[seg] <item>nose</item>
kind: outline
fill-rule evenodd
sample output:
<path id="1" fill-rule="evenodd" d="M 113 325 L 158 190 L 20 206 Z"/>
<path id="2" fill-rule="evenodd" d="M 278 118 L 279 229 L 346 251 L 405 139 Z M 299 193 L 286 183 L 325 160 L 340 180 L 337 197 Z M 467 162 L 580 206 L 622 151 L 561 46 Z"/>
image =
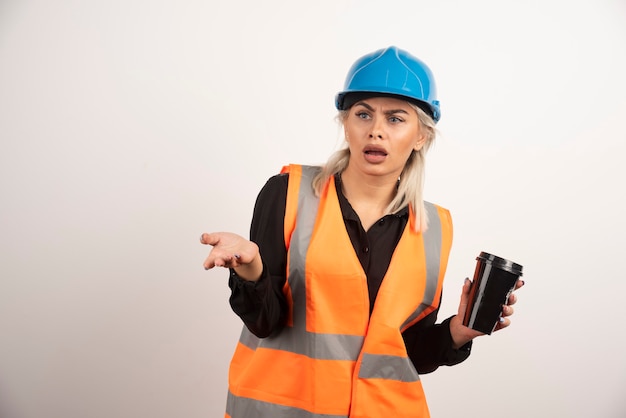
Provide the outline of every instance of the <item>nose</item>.
<path id="1" fill-rule="evenodd" d="M 381 139 L 383 138 L 383 134 L 382 123 L 381 118 L 374 118 L 369 136 L 370 138 L 375 139 Z"/>

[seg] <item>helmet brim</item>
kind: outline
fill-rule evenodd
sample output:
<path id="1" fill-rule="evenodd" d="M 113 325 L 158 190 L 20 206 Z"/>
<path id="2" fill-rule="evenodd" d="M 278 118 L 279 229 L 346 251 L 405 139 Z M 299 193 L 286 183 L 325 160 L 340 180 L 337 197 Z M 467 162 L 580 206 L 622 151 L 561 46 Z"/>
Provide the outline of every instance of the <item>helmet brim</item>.
<path id="1" fill-rule="evenodd" d="M 429 103 L 407 96 L 399 94 L 375 92 L 376 91 L 345 91 L 337 94 L 335 102 L 337 110 L 348 110 L 356 103 L 362 100 L 374 97 L 388 97 L 407 101 L 417 106 L 433 119 L 437 123 L 439 116 Z"/>

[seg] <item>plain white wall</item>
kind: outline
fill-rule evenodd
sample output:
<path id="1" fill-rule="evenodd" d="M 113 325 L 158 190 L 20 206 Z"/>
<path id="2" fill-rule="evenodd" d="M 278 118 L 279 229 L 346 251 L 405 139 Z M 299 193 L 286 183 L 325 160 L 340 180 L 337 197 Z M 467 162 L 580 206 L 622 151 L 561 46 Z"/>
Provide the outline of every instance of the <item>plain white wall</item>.
<path id="1" fill-rule="evenodd" d="M 197 242 L 201 231 L 230 230 L 246 235 L 256 194 L 265 181 L 285 163 L 321 163 L 341 143 L 332 102 L 351 63 L 365 52 L 394 44 L 423 58 L 436 73 L 443 114 L 438 141 L 428 158 L 426 198 L 451 209 L 455 223 L 455 237 L 440 318 L 454 314 L 463 278 L 472 274 L 477 252 L 489 251 L 525 265 L 525 281 L 511 329 L 477 340 L 470 360 L 423 377 L 433 417 L 622 417 L 626 415 L 623 299 L 626 288 L 623 265 L 626 233 L 624 193 L 626 138 L 626 4 L 621 0 L 503 2 L 495 0 L 459 1 L 196 1 L 136 0 L 80 1 L 3 0 L 0 5 L 0 412 L 1 418 L 222 417 L 228 365 L 241 325 L 228 306 L 227 272 L 202 270 L 207 249 Z"/>

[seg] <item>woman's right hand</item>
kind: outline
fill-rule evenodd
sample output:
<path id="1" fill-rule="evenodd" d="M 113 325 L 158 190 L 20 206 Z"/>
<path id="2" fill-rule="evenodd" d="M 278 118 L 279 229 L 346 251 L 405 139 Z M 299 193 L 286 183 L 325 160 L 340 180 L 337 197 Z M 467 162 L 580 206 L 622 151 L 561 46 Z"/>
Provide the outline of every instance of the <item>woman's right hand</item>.
<path id="1" fill-rule="evenodd" d="M 200 238 L 201 244 L 210 245 L 213 247 L 204 263 L 204 268 L 207 270 L 217 266 L 220 267 L 233 268 L 242 279 L 250 281 L 255 281 L 259 279 L 262 273 L 263 267 L 257 244 L 236 234 L 227 232 L 217 232 L 215 233 L 203 233 Z"/>

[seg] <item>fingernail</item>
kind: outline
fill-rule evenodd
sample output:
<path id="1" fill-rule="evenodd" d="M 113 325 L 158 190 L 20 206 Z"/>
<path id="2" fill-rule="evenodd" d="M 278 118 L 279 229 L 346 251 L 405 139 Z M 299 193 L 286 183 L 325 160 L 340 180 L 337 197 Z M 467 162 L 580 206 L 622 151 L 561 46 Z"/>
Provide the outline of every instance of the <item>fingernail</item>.
<path id="1" fill-rule="evenodd" d="M 504 318 L 503 317 L 499 317 L 498 321 L 499 323 L 503 323 L 504 322 Z"/>
<path id="2" fill-rule="evenodd" d="M 200 242 L 203 242 L 203 238 L 204 234 L 205 233 L 201 234 L 200 238 Z"/>
<path id="3" fill-rule="evenodd" d="M 234 254 L 234 257 L 238 260 L 239 260 L 241 256 L 238 254 Z"/>
<path id="4" fill-rule="evenodd" d="M 521 282 L 523 287 L 525 285 L 525 281 L 522 280 Z"/>

